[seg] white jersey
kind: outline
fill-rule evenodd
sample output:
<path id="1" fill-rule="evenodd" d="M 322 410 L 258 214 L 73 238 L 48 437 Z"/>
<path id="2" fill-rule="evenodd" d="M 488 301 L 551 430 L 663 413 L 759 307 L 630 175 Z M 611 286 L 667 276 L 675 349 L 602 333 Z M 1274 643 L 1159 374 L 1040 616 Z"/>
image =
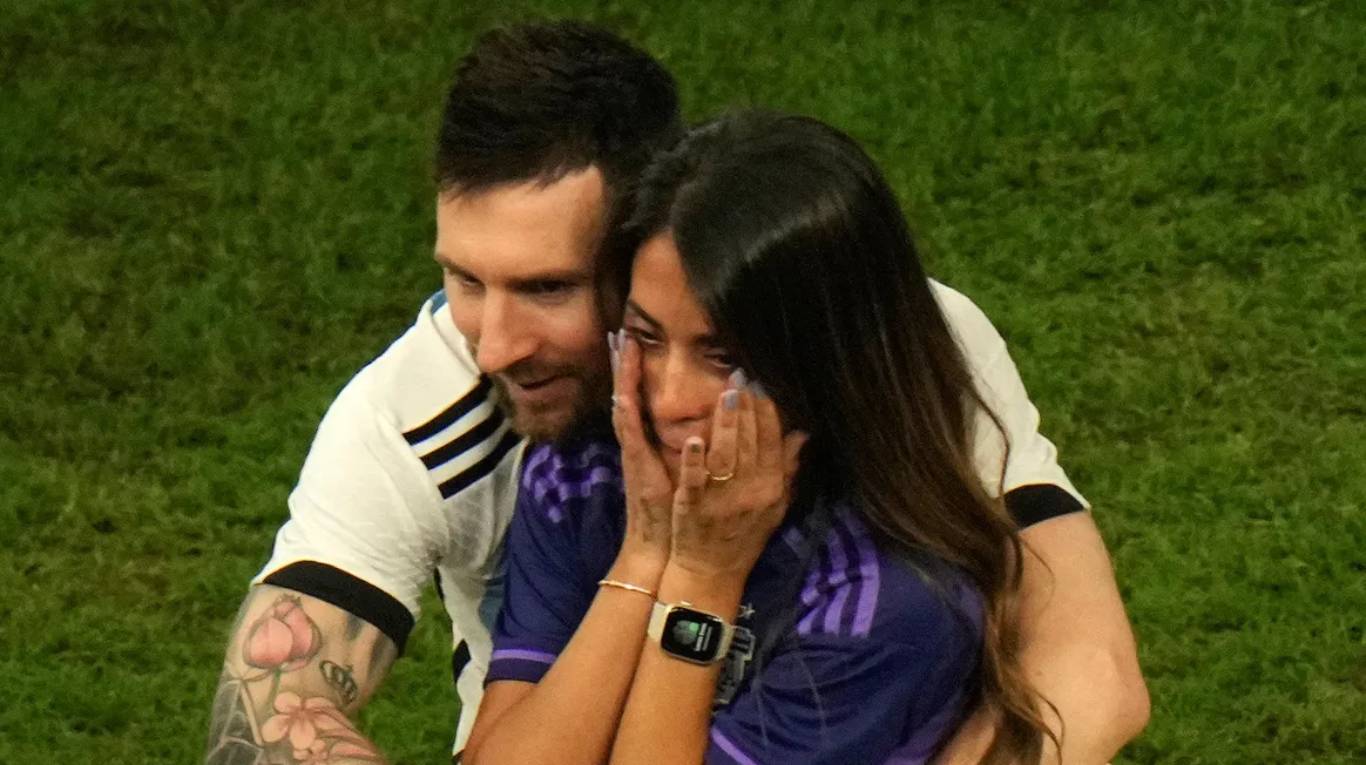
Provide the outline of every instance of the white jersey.
<path id="1" fill-rule="evenodd" d="M 453 627 L 455 644 L 469 658 L 457 682 L 462 708 L 458 745 L 463 743 L 479 703 L 489 652 L 489 631 L 499 603 L 501 543 L 514 506 L 523 444 L 497 407 L 494 390 L 478 370 L 440 292 L 424 305 L 413 325 L 344 387 L 322 420 L 289 503 L 290 518 L 278 532 L 272 557 L 254 581 L 278 584 L 331 602 L 377 625 L 402 648 L 420 609 L 420 596 L 434 574 Z"/>
<path id="2" fill-rule="evenodd" d="M 271 559 L 253 581 L 281 585 L 329 601 L 376 625 L 402 647 L 419 612 L 419 597 L 434 574 L 452 624 L 461 670 L 456 684 L 462 707 L 455 748 L 462 748 L 479 704 L 491 650 L 490 631 L 501 597 L 501 543 L 515 504 L 523 444 L 497 408 L 494 390 L 478 370 L 440 292 L 424 305 L 413 325 L 346 385 L 323 418 L 289 503 L 290 518 L 279 531 Z M 1086 506 L 1058 465 L 1054 445 L 1038 432 L 1038 417 L 1001 338 L 984 314 L 965 295 L 932 281 L 935 294 L 971 368 L 978 388 L 1005 428 L 1005 439 L 983 413 L 977 418 L 974 455 L 984 484 L 995 494 L 1003 494 L 1023 525 Z"/>

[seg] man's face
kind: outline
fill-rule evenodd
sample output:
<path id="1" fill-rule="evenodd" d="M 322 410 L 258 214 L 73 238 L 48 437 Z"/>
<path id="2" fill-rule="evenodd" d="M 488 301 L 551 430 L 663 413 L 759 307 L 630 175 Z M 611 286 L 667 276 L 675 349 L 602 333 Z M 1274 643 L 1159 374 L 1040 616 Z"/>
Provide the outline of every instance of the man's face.
<path id="1" fill-rule="evenodd" d="M 502 392 L 516 430 L 536 440 L 554 439 L 607 399 L 611 384 L 605 345 L 606 328 L 599 299 L 596 255 L 604 230 L 604 186 L 600 171 L 591 167 L 544 186 L 537 182 L 504 185 L 468 194 L 442 195 L 438 198 L 435 258 L 444 269 L 444 287 L 456 326 L 470 344 L 480 370 L 490 375 Z"/>

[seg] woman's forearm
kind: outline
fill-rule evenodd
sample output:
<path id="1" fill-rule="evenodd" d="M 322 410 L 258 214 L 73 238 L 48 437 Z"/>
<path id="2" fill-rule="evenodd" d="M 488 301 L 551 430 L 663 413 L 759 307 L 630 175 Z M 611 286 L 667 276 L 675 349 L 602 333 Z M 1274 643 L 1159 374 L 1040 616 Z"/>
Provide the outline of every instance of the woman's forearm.
<path id="1" fill-rule="evenodd" d="M 698 665 L 668 655 L 653 641 L 648 641 L 641 652 L 612 752 L 612 765 L 699 765 L 705 753 L 720 664 Z M 666 603 L 686 602 L 695 608 L 717 615 L 728 623 L 735 621 L 743 588 L 743 581 L 736 581 L 734 576 L 717 579 L 698 576 L 671 564 L 660 581 L 659 600 Z"/>
<path id="2" fill-rule="evenodd" d="M 486 695 L 462 761 L 476 765 L 539 762 L 598 765 L 606 760 L 640 654 L 654 599 L 644 594 L 610 586 L 601 587 L 574 636 L 539 683 L 492 683 Z M 661 567 L 653 564 L 619 559 L 607 578 L 654 590 L 658 585 Z"/>

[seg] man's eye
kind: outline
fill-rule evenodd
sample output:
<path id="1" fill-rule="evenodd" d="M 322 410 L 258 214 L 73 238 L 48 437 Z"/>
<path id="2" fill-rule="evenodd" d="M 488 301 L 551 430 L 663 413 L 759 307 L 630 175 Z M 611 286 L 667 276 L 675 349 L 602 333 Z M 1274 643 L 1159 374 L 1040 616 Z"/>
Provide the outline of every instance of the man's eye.
<path id="1" fill-rule="evenodd" d="M 574 287 L 570 282 L 556 281 L 543 281 L 541 282 L 533 282 L 526 285 L 525 292 L 534 296 L 551 297 L 566 294 Z"/>
<path id="2" fill-rule="evenodd" d="M 478 280 L 466 274 L 447 269 L 445 272 L 446 277 L 452 280 L 458 286 L 463 289 L 468 290 L 477 289 L 480 285 Z"/>

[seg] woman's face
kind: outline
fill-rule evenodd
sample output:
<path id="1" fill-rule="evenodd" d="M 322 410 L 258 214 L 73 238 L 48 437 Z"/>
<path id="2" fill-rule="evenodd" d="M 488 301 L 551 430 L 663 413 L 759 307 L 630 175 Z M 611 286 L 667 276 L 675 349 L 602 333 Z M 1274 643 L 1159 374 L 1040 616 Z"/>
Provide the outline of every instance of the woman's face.
<path id="1" fill-rule="evenodd" d="M 671 472 L 676 476 L 684 440 L 695 435 L 709 441 L 711 416 L 734 368 L 725 350 L 716 342 L 712 323 L 689 286 L 672 236 L 666 232 L 650 239 L 639 249 L 633 265 L 631 284 L 624 316 L 624 328 L 641 347 L 643 400 L 647 422 L 658 442 L 661 454 Z"/>

